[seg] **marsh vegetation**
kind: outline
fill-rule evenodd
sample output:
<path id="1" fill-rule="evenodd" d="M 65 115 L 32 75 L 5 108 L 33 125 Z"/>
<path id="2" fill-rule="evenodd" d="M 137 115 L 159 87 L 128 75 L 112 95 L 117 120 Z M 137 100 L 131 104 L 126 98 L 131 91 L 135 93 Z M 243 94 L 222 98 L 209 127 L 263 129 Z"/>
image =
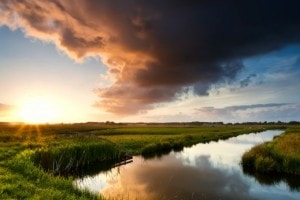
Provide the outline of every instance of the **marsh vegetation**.
<path id="1" fill-rule="evenodd" d="M 243 155 L 242 160 L 242 164 L 245 171 L 251 174 L 264 173 L 285 173 L 295 175 L 300 175 L 300 132 L 298 127 L 289 127 L 285 133 L 275 138 L 271 142 L 267 142 L 254 147 Z"/>
<path id="2" fill-rule="evenodd" d="M 283 129 L 283 125 L 210 125 L 195 125 L 191 124 L 185 125 L 180 124 L 164 125 L 109 124 L 70 124 L 42 125 L 8 124 L 2 123 L 0 129 L 0 199 L 84 199 L 103 198 L 91 194 L 86 191 L 81 191 L 74 188 L 72 182 L 74 178 L 82 175 L 83 171 L 87 171 L 92 174 L 100 170 L 104 167 L 108 167 L 130 155 L 137 155 L 141 154 L 147 157 L 156 156 L 160 156 L 173 150 L 178 151 L 184 147 L 193 145 L 199 143 L 205 143 L 211 141 L 215 141 L 247 133 L 262 131 L 268 129 Z M 299 129 L 295 128 L 295 134 Z"/>

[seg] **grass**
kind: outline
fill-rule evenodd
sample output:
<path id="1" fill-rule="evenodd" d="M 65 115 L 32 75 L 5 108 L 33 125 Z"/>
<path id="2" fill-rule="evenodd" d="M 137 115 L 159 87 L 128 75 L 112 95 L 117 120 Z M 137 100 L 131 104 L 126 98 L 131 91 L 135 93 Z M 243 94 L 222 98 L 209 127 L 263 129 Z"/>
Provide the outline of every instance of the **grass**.
<path id="1" fill-rule="evenodd" d="M 121 152 L 116 145 L 108 141 L 93 137 L 86 132 L 94 127 L 86 127 L 66 125 L 66 128 L 62 125 L 49 126 L 47 125 L 37 127 L 35 126 L 2 126 L 0 128 L 0 169 L 1 173 L 0 178 L 0 199 L 99 199 L 102 197 L 96 197 L 87 192 L 76 190 L 72 184 L 72 177 L 55 176 L 52 174 L 59 174 L 74 171 L 74 167 L 79 168 L 92 166 L 96 162 L 105 161 L 119 157 Z"/>
<path id="2" fill-rule="evenodd" d="M 72 184 L 73 177 L 79 173 L 78 169 L 82 168 L 86 169 L 95 167 L 98 170 L 105 165 L 106 161 L 116 160 L 128 153 L 136 155 L 142 153 L 145 157 L 159 155 L 173 150 L 180 150 L 185 146 L 189 146 L 201 142 L 208 142 L 214 140 L 222 139 L 247 133 L 262 131 L 268 129 L 280 128 L 278 126 L 258 125 L 245 126 L 247 125 L 187 126 L 184 127 L 177 125 L 167 127 L 159 126 L 132 127 L 124 125 L 74 124 L 42 125 L 38 126 L 21 124 L 17 125 L 0 124 L 0 199 L 102 199 L 102 197 L 97 197 L 85 191 L 80 191 L 74 188 Z"/>
<path id="3" fill-rule="evenodd" d="M 253 132 L 257 132 L 262 131 L 267 129 L 278 128 L 275 126 L 266 126 L 258 125 L 254 126 L 234 125 L 225 125 L 223 126 L 211 126 L 171 127 L 131 127 L 113 128 L 105 130 L 92 131 L 93 134 L 97 135 L 101 138 L 111 141 L 118 144 L 121 148 L 125 149 L 134 155 L 143 154 L 147 152 L 151 154 L 156 153 L 160 154 L 162 152 L 160 150 L 167 148 L 167 145 L 172 150 L 181 149 L 185 146 L 190 146 L 201 142 L 203 143 L 215 140 L 224 139 L 242 134 Z M 165 146 L 162 148 L 160 147 Z"/>
<path id="4" fill-rule="evenodd" d="M 4 173 L 3 177 L 1 177 L 1 184 L 0 193 L 1 199 L 29 199 L 79 199 L 94 199 L 96 198 L 90 194 L 91 193 L 79 191 L 73 188 L 71 178 L 66 178 L 54 176 L 48 173 L 45 173 L 42 169 L 37 167 L 28 159 L 27 159 L 30 153 L 29 151 L 24 151 L 9 161 L 5 166 L 1 166 L 1 169 Z"/>
<path id="5" fill-rule="evenodd" d="M 253 171 L 257 172 L 278 173 L 283 173 L 300 175 L 300 127 L 289 127 L 284 134 L 274 138 L 273 141 L 262 144 L 254 147 L 243 155 L 242 160 L 242 165 L 245 171 L 253 172 Z"/>
<path id="6" fill-rule="evenodd" d="M 94 168 L 96 163 L 105 163 L 117 161 L 121 159 L 124 152 L 120 151 L 115 144 L 105 141 L 97 139 L 92 139 L 80 138 L 76 141 L 68 142 L 63 143 L 63 145 L 55 146 L 50 146 L 39 149 L 31 152 L 28 156 L 32 162 L 41 167 L 47 172 L 51 172 L 55 175 L 65 175 L 76 174 L 80 173 L 81 169 L 85 169 Z"/>

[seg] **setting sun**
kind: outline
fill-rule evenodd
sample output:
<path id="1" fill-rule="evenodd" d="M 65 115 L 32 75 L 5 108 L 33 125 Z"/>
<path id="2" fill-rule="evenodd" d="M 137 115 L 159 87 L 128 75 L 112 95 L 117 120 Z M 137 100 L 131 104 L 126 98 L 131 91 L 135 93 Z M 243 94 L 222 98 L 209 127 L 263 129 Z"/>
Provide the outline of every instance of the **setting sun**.
<path id="1" fill-rule="evenodd" d="M 27 123 L 41 123 L 52 122 L 58 115 L 58 109 L 56 105 L 52 102 L 46 99 L 42 98 L 36 98 L 32 99 L 25 100 L 20 109 L 19 114 L 23 121 Z"/>

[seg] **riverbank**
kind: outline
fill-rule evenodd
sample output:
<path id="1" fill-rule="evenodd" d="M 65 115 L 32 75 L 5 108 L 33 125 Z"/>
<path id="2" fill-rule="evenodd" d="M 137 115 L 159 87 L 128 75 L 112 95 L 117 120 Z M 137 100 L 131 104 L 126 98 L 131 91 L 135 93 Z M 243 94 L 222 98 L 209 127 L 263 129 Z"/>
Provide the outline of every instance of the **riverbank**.
<path id="1" fill-rule="evenodd" d="M 283 173 L 300 175 L 300 147 L 299 149 L 300 141 L 300 127 L 293 126 L 287 129 L 284 134 L 274 138 L 273 141 L 262 144 L 254 147 L 243 155 L 242 160 L 242 164 L 244 171 L 251 173 Z"/>
<path id="2" fill-rule="evenodd" d="M 69 177 L 61 176 L 56 176 L 53 174 L 60 174 L 60 168 L 72 172 L 77 168 L 93 167 L 95 162 L 105 161 L 110 160 L 117 155 L 121 155 L 125 153 L 134 155 L 143 154 L 152 156 L 161 154 L 173 150 L 179 150 L 185 146 L 191 145 L 202 142 L 208 142 L 213 140 L 224 139 L 246 133 L 262 131 L 268 129 L 273 129 L 284 128 L 274 125 L 234 125 L 168 126 L 149 126 L 137 127 L 129 126 L 80 124 L 40 125 L 40 126 L 19 124 L 15 125 L 1 124 L 0 130 L 0 199 L 101 199 L 101 197 L 96 197 L 87 192 L 74 189 L 72 182 L 74 174 L 71 173 Z"/>
<path id="3" fill-rule="evenodd" d="M 244 125 L 219 125 L 217 126 L 189 126 L 185 127 L 181 126 L 169 127 L 131 127 L 120 127 L 104 130 L 98 130 L 90 132 L 102 138 L 117 144 L 122 149 L 124 149 L 133 155 L 137 155 L 152 156 L 166 153 L 172 150 L 179 151 L 184 147 L 190 146 L 199 143 L 203 143 L 225 139 L 243 134 L 263 131 L 269 129 L 275 129 L 284 128 L 286 127 L 275 125 L 256 125 L 252 126 Z"/>

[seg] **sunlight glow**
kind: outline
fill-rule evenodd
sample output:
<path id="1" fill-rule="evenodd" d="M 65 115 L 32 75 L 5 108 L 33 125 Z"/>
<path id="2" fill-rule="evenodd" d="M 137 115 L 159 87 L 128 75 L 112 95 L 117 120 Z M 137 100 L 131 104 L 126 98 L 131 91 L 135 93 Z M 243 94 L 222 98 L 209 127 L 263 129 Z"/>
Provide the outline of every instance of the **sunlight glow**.
<path id="1" fill-rule="evenodd" d="M 23 102 L 21 106 L 19 111 L 19 115 L 24 122 L 29 123 L 50 123 L 54 121 L 58 115 L 58 110 L 57 106 L 53 102 L 46 98 L 31 98 L 33 99 L 28 99 Z"/>

